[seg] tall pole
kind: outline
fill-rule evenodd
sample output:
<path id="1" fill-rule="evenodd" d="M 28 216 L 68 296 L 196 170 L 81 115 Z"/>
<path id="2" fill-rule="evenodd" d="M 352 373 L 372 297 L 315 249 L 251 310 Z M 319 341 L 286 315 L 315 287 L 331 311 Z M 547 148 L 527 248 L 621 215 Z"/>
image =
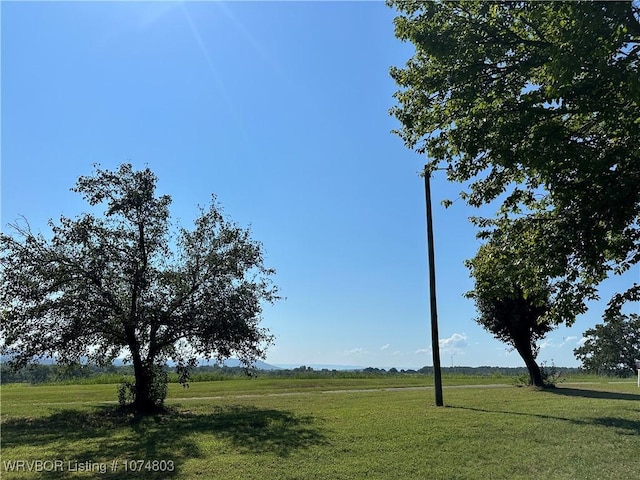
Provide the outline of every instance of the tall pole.
<path id="1" fill-rule="evenodd" d="M 426 220 L 427 224 L 428 259 L 429 273 L 430 300 L 431 328 L 434 376 L 435 396 L 435 401 L 437 406 L 443 406 L 443 400 L 441 370 L 437 316 L 436 288 L 433 232 L 430 183 L 430 179 L 431 173 L 425 164 L 424 176 L 425 183 Z"/>

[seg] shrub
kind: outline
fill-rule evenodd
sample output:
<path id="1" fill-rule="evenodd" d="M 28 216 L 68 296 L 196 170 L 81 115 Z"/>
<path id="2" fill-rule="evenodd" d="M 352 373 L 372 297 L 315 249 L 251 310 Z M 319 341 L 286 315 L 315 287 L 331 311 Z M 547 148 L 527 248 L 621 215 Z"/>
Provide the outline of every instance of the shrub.
<path id="1" fill-rule="evenodd" d="M 158 407 L 162 406 L 167 395 L 168 389 L 168 375 L 165 369 L 161 366 L 154 366 L 151 372 L 152 374 L 152 378 L 150 390 L 150 398 L 153 404 Z M 130 380 L 126 380 L 118 386 L 118 398 L 119 404 L 123 407 L 127 407 L 133 404 L 136 398 L 135 382 Z"/>

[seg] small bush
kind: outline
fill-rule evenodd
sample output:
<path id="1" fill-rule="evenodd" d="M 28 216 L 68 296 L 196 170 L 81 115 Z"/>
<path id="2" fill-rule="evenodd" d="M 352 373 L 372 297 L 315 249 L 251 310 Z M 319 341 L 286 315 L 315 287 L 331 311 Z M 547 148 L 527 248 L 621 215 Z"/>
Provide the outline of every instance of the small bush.
<path id="1" fill-rule="evenodd" d="M 118 401 L 121 407 L 125 407 L 134 403 L 135 399 L 135 383 L 127 380 L 126 380 L 120 384 L 118 388 Z"/>
<path id="2" fill-rule="evenodd" d="M 168 389 L 168 374 L 162 366 L 154 366 L 151 371 L 152 380 L 149 394 L 151 400 L 155 406 L 160 407 L 162 406 L 167 395 Z M 126 407 L 135 403 L 136 395 L 136 386 L 135 381 L 126 380 L 118 386 L 118 399 L 119 403 L 122 407 Z"/>
<path id="3" fill-rule="evenodd" d="M 152 379 L 150 393 L 150 397 L 153 403 L 158 407 L 162 406 L 167 395 L 168 389 L 168 377 L 167 373 L 162 366 L 154 366 L 152 370 Z"/>
<path id="4" fill-rule="evenodd" d="M 545 387 L 551 388 L 555 387 L 557 383 L 560 383 L 565 380 L 562 377 L 561 373 L 552 360 L 551 362 L 551 366 L 547 366 L 546 362 L 542 362 L 541 366 L 540 366 L 542 377 Z"/>

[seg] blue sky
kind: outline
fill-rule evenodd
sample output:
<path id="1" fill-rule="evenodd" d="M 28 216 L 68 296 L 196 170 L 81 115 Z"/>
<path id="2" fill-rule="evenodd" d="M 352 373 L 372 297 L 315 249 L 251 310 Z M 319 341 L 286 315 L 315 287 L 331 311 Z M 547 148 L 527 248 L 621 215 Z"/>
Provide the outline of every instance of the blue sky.
<path id="1" fill-rule="evenodd" d="M 87 208 L 80 196 L 69 191 L 78 176 L 92 173 L 94 162 L 111 169 L 126 161 L 138 168 L 150 167 L 159 177 L 159 192 L 173 196 L 172 214 L 187 224 L 214 192 L 230 218 L 252 229 L 253 236 L 264 243 L 267 264 L 278 270 L 275 280 L 286 300 L 265 308 L 264 323 L 276 337 L 276 345 L 268 351 L 267 361 L 276 364 L 333 364 L 409 368 L 431 365 L 423 182 L 418 173 L 425 161 L 390 132 L 399 125 L 388 113 L 396 87 L 388 73 L 390 65 L 402 66 L 412 54 L 411 46 L 394 39 L 393 12 L 382 2 L 266 2 L 258 3 L 80 2 L 60 3 L 2 2 L 2 226 L 24 214 L 34 229 L 47 233 L 46 221 L 62 214 L 73 217 Z M 461 296 L 473 286 L 462 261 L 473 256 L 479 244 L 467 217 L 480 213 L 458 201 L 446 211 L 438 202 L 456 198 L 463 186 L 448 183 L 437 173 L 433 178 L 434 220 L 442 364 L 522 366 L 520 358 L 474 323 L 474 304 Z M 564 366 L 578 366 L 572 352 L 584 330 L 599 322 L 605 301 L 597 303 L 570 328 L 557 329 L 544 342 L 538 359 Z M 602 298 L 640 279 L 639 267 L 602 285 Z"/>

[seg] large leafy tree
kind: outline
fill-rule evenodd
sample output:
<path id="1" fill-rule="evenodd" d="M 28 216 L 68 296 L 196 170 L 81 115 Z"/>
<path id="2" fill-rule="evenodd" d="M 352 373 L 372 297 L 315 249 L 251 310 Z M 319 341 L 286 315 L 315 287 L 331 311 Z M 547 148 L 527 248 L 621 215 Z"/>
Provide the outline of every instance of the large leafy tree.
<path id="1" fill-rule="evenodd" d="M 408 147 L 429 157 L 429 169 L 442 164 L 449 166 L 448 179 L 469 184 L 461 196 L 473 207 L 495 202 L 500 206 L 496 218 L 478 220 L 487 239 L 506 234 L 516 243 L 521 236 L 533 238 L 527 256 L 536 263 L 542 276 L 552 280 L 553 306 L 546 315 L 570 320 L 585 309 L 585 300 L 597 297 L 596 285 L 612 273 L 622 273 L 640 262 L 640 30 L 640 1 L 613 2 L 430 2 L 402 0 L 390 2 L 400 14 L 395 18 L 396 36 L 415 45 L 415 53 L 404 68 L 392 68 L 390 73 L 400 87 L 392 113 L 402 123 L 398 133 Z M 612 299 L 611 308 L 615 311 L 625 301 L 640 301 L 640 286 L 636 283 Z"/>
<path id="2" fill-rule="evenodd" d="M 640 315 L 636 314 L 618 315 L 605 318 L 605 323 L 597 325 L 584 333 L 584 343 L 574 350 L 574 354 L 582 363 L 582 367 L 590 371 L 621 376 L 627 376 L 636 372 L 636 360 L 640 360 Z"/>
<path id="3" fill-rule="evenodd" d="M 170 196 L 156 196 L 156 176 L 148 169 L 136 171 L 127 163 L 115 171 L 96 169 L 94 175 L 79 178 L 73 190 L 83 195 L 91 206 L 105 205 L 104 215 L 85 214 L 73 219 L 61 217 L 58 224 L 50 222 L 51 238 L 32 232 L 25 220 L 12 224 L 12 234 L 0 236 L 2 282 L 0 290 L 3 350 L 16 368 L 46 356 L 55 357 L 62 362 L 78 362 L 86 358 L 105 365 L 124 353 L 133 365 L 135 374 L 134 407 L 138 412 L 151 412 L 160 407 L 163 398 L 154 393 L 167 380 L 161 376 L 161 367 L 168 359 L 176 362 L 184 382 L 198 358 L 226 358 L 235 354 L 247 364 L 263 356 L 264 349 L 272 340 L 266 329 L 259 327 L 262 303 L 277 300 L 276 289 L 269 280 L 274 271 L 263 266 L 262 245 L 250 238 L 250 232 L 225 219 L 214 199 L 207 209 L 202 209 L 192 229 L 173 228 L 169 214 Z"/>
<path id="4" fill-rule="evenodd" d="M 474 300 L 478 313 L 477 322 L 501 341 L 513 347 L 522 358 L 529 372 L 531 385 L 542 387 L 545 382 L 540 368 L 536 361 L 538 350 L 537 342 L 555 327 L 554 322 L 544 317 L 550 307 L 550 287 L 534 270 L 533 266 L 506 244 L 501 244 L 493 241 L 481 246 L 474 258 L 466 262 L 474 281 L 474 289 L 465 295 Z"/>

